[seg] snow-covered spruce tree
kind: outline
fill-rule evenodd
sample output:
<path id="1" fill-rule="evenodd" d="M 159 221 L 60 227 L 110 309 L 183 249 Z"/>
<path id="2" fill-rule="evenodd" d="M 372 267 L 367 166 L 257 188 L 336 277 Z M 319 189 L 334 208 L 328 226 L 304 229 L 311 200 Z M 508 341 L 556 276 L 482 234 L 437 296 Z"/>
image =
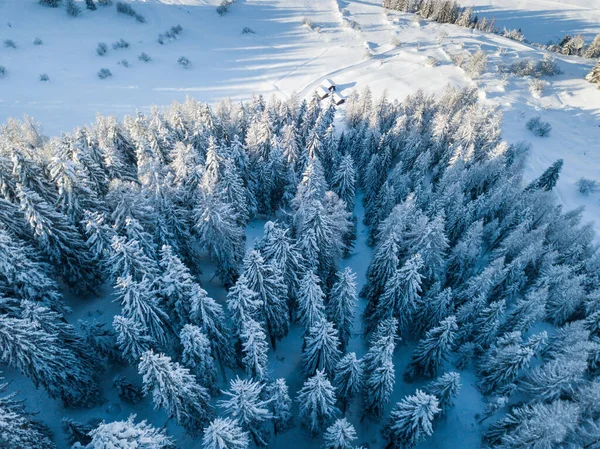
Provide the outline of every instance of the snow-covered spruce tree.
<path id="1" fill-rule="evenodd" d="M 495 423 L 491 425 L 484 436 L 484 440 L 487 444 L 501 449 L 542 448 L 560 447 L 560 445 L 566 443 L 577 426 L 580 411 L 576 404 L 566 401 L 557 400 L 549 404 L 542 403 L 514 408 L 512 411 Z"/>
<path id="2" fill-rule="evenodd" d="M 16 393 L 7 394 L 0 397 L 0 444 L 3 448 L 10 449 L 56 449 L 49 429 L 44 425 L 33 418 L 34 414 L 27 411 L 23 405 L 23 401 L 18 399 Z M 0 383 L 0 393 L 4 393 L 9 384 L 7 383 Z M 1 376 L 0 381 L 5 380 Z"/>
<path id="3" fill-rule="evenodd" d="M 598 62 L 586 77 L 586 80 L 592 83 L 597 84 L 600 86 L 600 62 Z"/>
<path id="4" fill-rule="evenodd" d="M 564 398 L 573 397 L 578 388 L 584 383 L 584 376 L 588 366 L 584 353 L 584 357 L 574 358 L 563 356 L 556 359 L 552 359 L 530 371 L 523 380 L 518 383 L 519 388 L 535 401 L 551 402 L 557 399 Z"/>
<path id="5" fill-rule="evenodd" d="M 338 330 L 341 347 L 341 351 L 345 349 L 352 334 L 354 323 L 355 311 L 358 304 L 358 300 L 356 288 L 356 276 L 348 266 L 343 272 L 338 272 L 336 276 L 336 281 L 331 290 L 326 308 L 328 317 L 334 324 Z"/>
<path id="6" fill-rule="evenodd" d="M 505 311 L 505 300 L 491 302 L 488 306 L 483 308 L 477 315 L 474 321 L 470 332 L 472 341 L 481 348 L 486 348 L 496 337 L 500 327 L 500 323 Z"/>
<path id="7" fill-rule="evenodd" d="M 155 409 L 163 408 L 170 418 L 175 418 L 177 422 L 185 428 L 187 432 L 193 435 L 198 433 L 212 418 L 213 412 L 208 391 L 196 382 L 196 378 L 190 374 L 188 369 L 182 367 L 177 363 L 172 362 L 170 357 L 155 353 L 151 350 L 142 354 L 138 369 L 139 373 L 143 376 L 143 391 L 145 395 L 151 393 Z"/>
<path id="8" fill-rule="evenodd" d="M 206 249 L 217 266 L 217 273 L 225 286 L 231 286 L 235 281 L 239 273 L 238 267 L 243 258 L 245 235 L 238 223 L 237 215 L 232 207 L 213 194 L 201 194 L 194 208 L 193 214 L 195 223 L 195 229 L 199 237 L 201 246 Z"/>
<path id="9" fill-rule="evenodd" d="M 386 284 L 384 292 L 379 298 L 374 315 L 372 319 L 377 323 L 381 321 L 392 317 L 398 320 L 399 329 L 401 332 L 406 330 L 411 323 L 421 292 L 422 277 L 419 272 L 423 267 L 423 261 L 420 254 L 416 254 L 407 261 L 401 268 L 396 270 Z M 371 324 L 371 328 L 375 326 Z"/>
<path id="10" fill-rule="evenodd" d="M 260 303 L 260 317 L 265 323 L 265 327 L 270 339 L 271 345 L 275 350 L 276 342 L 287 335 L 289 324 L 289 312 L 286 301 L 287 293 L 287 288 L 283 280 L 283 277 L 278 266 L 271 263 L 266 263 L 259 251 L 253 250 L 246 255 L 244 262 L 244 274 L 248 281 L 248 287 L 257 294 L 257 298 Z"/>
<path id="11" fill-rule="evenodd" d="M 218 401 L 218 405 L 224 410 L 224 413 L 230 416 L 246 431 L 250 434 L 255 444 L 259 446 L 267 446 L 267 433 L 265 427 L 265 422 L 273 417 L 268 408 L 268 400 L 262 400 L 262 395 L 264 386 L 258 382 L 250 380 L 243 380 L 238 377 L 230 381 L 230 390 L 223 393 L 229 398 Z"/>
<path id="12" fill-rule="evenodd" d="M 425 393 L 417 389 L 415 394 L 407 396 L 401 401 L 396 404 L 390 415 L 389 420 L 383 430 L 383 434 L 386 441 L 385 449 L 409 449 L 414 447 L 433 433 L 433 421 L 440 410 L 438 401 L 436 397 Z"/>
<path id="13" fill-rule="evenodd" d="M 313 271 L 308 270 L 300 281 L 300 287 L 298 293 L 298 319 L 307 332 L 317 323 L 325 318 L 325 312 L 324 301 L 325 295 L 320 286 L 321 282 L 319 278 Z"/>
<path id="14" fill-rule="evenodd" d="M 313 376 L 317 370 L 325 372 L 328 376 L 332 377 L 336 366 L 341 356 L 339 348 L 339 341 L 336 330 L 332 323 L 324 319 L 322 319 L 311 326 L 304 340 L 302 355 L 303 372 L 306 378 Z"/>
<path id="15" fill-rule="evenodd" d="M 342 418 L 336 420 L 332 425 L 327 428 L 324 437 L 324 449 L 353 449 L 354 447 L 352 443 L 357 439 L 356 431 L 353 425 L 346 420 L 346 418 Z"/>
<path id="16" fill-rule="evenodd" d="M 261 381 L 268 377 L 267 368 L 269 346 L 266 335 L 260 323 L 251 318 L 247 318 L 243 325 L 243 328 L 241 333 L 242 351 L 243 356 L 242 361 L 248 375 Z"/>
<path id="17" fill-rule="evenodd" d="M 540 288 L 531 291 L 526 294 L 524 298 L 519 298 L 516 303 L 513 309 L 509 312 L 505 322 L 501 325 L 500 334 L 513 331 L 526 332 L 537 322 L 542 320 L 546 314 L 546 305 L 548 294 L 547 288 Z"/>
<path id="18" fill-rule="evenodd" d="M 195 284 L 191 294 L 191 313 L 190 320 L 193 324 L 197 325 L 208 338 L 210 342 L 213 355 L 219 363 L 224 379 L 225 375 L 224 371 L 225 367 L 230 367 L 234 366 L 234 356 L 231 341 L 231 332 L 227 325 L 225 314 L 222 306 L 213 299 L 209 297 L 206 291 L 197 284 Z"/>
<path id="19" fill-rule="evenodd" d="M 458 394 L 461 388 L 461 378 L 459 373 L 455 372 L 447 372 L 425 386 L 425 392 L 436 397 L 439 402 L 439 407 L 441 411 L 443 415 L 448 409 L 454 405 L 453 401 Z"/>
<path id="20" fill-rule="evenodd" d="M 150 448 L 155 449 L 173 449 L 176 447 L 172 438 L 167 435 L 163 429 L 158 429 L 147 423 L 145 420 L 138 423 L 134 422 L 136 415 L 130 415 L 127 421 L 115 421 L 107 423 L 103 422 L 96 428 L 90 432 L 91 442 L 84 449 L 105 449 L 111 447 L 122 449 Z"/>
<path id="21" fill-rule="evenodd" d="M 526 190 L 538 190 L 549 191 L 553 189 L 558 181 L 561 170 L 564 162 L 563 159 L 559 159 L 552 164 L 549 168 L 544 171 L 540 177 L 535 179 L 527 186 Z"/>
<path id="22" fill-rule="evenodd" d="M 53 7 L 58 7 L 61 2 L 61 0 L 39 0 L 39 3 L 44 6 Z"/>
<path id="23" fill-rule="evenodd" d="M 81 224 L 87 237 L 86 244 L 93 257 L 93 261 L 105 269 L 107 268 L 107 260 L 112 250 L 111 246 L 115 233 L 113 229 L 107 222 L 105 214 L 100 212 L 96 212 L 84 211 Z"/>
<path id="24" fill-rule="evenodd" d="M 43 386 L 51 398 L 60 399 L 68 407 L 83 406 L 91 406 L 98 402 L 99 395 L 98 387 L 92 376 L 89 366 L 85 366 L 73 351 L 64 345 L 57 337 L 55 332 L 50 333 L 44 329 L 35 329 L 29 319 L 16 318 L 5 315 L 0 315 L 0 346 L 3 350 L 0 354 L 2 362 L 20 371 L 32 380 L 36 386 Z"/>
<path id="25" fill-rule="evenodd" d="M 335 406 L 336 401 L 335 388 L 332 386 L 325 373 L 321 371 L 317 371 L 315 375 L 304 382 L 304 384 L 298 395 L 297 400 L 300 405 L 300 417 L 303 423 L 308 429 L 312 435 L 316 435 L 327 427 L 338 410 Z"/>
<path id="26" fill-rule="evenodd" d="M 248 433 L 244 431 L 235 421 L 229 418 L 216 418 L 204 429 L 204 433 L 202 441 L 202 449 L 247 449 L 249 446 L 249 440 Z"/>
<path id="27" fill-rule="evenodd" d="M 211 353 L 211 345 L 206 335 L 202 332 L 200 328 L 194 325 L 186 324 L 182 329 L 179 336 L 183 350 L 182 355 L 182 362 L 185 366 L 189 367 L 196 376 L 197 381 L 214 395 L 218 394 L 219 390 L 217 384 L 217 370 L 215 361 Z"/>
<path id="28" fill-rule="evenodd" d="M 258 294 L 249 288 L 247 277 L 243 273 L 237 280 L 227 294 L 226 304 L 232 322 L 233 332 L 236 338 L 236 352 L 239 356 L 241 352 L 241 335 L 243 331 L 245 322 L 249 319 L 258 319 L 261 308 L 261 303 L 258 299 Z"/>
<path id="29" fill-rule="evenodd" d="M 293 417 L 291 409 L 292 403 L 289 393 L 289 389 L 284 378 L 279 378 L 267 385 L 266 391 L 268 399 L 269 408 L 272 416 L 274 434 L 276 435 L 285 431 L 291 427 Z"/>
<path id="30" fill-rule="evenodd" d="M 385 405 L 389 401 L 395 382 L 395 373 L 393 361 L 393 353 L 395 349 L 396 341 L 397 320 L 393 318 L 381 322 L 371 338 L 369 350 L 363 359 L 364 384 L 363 393 L 363 416 L 371 416 L 377 420 L 381 418 Z"/>
<path id="31" fill-rule="evenodd" d="M 413 321 L 416 335 L 422 336 L 428 330 L 439 325 L 442 320 L 452 314 L 454 307 L 454 301 L 453 292 L 450 287 L 440 291 L 441 287 L 439 283 L 436 283 L 428 290 L 426 295 L 422 296 L 418 301 Z"/>
<path id="32" fill-rule="evenodd" d="M 111 245 L 111 252 L 105 264 L 110 267 L 111 280 L 116 281 L 118 277 L 125 278 L 129 276 L 133 281 L 140 282 L 144 278 L 154 280 L 159 274 L 159 270 L 157 262 L 149 257 L 143 252 L 139 242 L 133 240 L 129 240 L 125 237 L 115 235 L 112 240 Z"/>
<path id="33" fill-rule="evenodd" d="M 120 375 L 117 375 L 113 380 L 113 386 L 116 388 L 119 398 L 125 402 L 131 404 L 136 404 L 140 402 L 143 398 L 143 393 L 141 387 L 133 384 Z"/>
<path id="34" fill-rule="evenodd" d="M 66 217 L 57 212 L 35 192 L 23 186 L 19 186 L 17 192 L 21 209 L 39 247 L 52 263 L 59 267 L 61 273 L 69 284 L 83 290 L 94 287 L 98 280 L 98 273 L 92 261 L 92 257 L 88 250 L 82 237 Z"/>
<path id="35" fill-rule="evenodd" d="M 63 433 L 68 444 L 71 445 L 78 443 L 84 446 L 91 442 L 91 438 L 88 434 L 93 430 L 101 423 L 101 420 L 93 419 L 85 423 L 79 422 L 69 418 L 62 418 L 62 427 Z"/>
<path id="36" fill-rule="evenodd" d="M 420 340 L 414 352 L 407 371 L 407 377 L 412 378 L 418 375 L 422 375 L 426 377 L 431 377 L 435 375 L 443 363 L 447 359 L 449 352 L 453 349 L 456 333 L 458 329 L 455 316 L 450 316 L 441 321 L 440 325 L 429 330 L 426 334 L 424 338 Z"/>
<path id="37" fill-rule="evenodd" d="M 361 360 L 357 359 L 355 352 L 350 352 L 343 356 L 338 363 L 335 369 L 335 376 L 333 380 L 333 384 L 336 388 L 338 399 L 341 404 L 341 410 L 344 415 L 349 405 L 363 388 L 363 364 Z"/>
<path id="38" fill-rule="evenodd" d="M 356 174 L 354 166 L 354 162 L 350 154 L 345 154 L 342 158 L 334 175 L 332 181 L 332 190 L 337 194 L 339 198 L 345 202 L 347 208 L 351 213 L 354 209 L 356 186 Z"/>
<path id="39" fill-rule="evenodd" d="M 137 364 L 141 355 L 150 349 L 156 347 L 156 343 L 154 339 L 148 335 L 146 327 L 140 322 L 132 318 L 116 315 L 113 320 L 113 327 L 117 334 L 117 344 L 121 352 L 121 356 L 130 363 Z"/>
<path id="40" fill-rule="evenodd" d="M 162 348 L 168 347 L 169 339 L 172 332 L 167 314 L 162 309 L 159 305 L 157 294 L 150 280 L 145 277 L 139 282 L 133 281 L 130 275 L 124 278 L 118 278 L 115 286 L 116 294 L 115 302 L 119 302 L 121 306 L 122 312 L 124 317 L 133 319 L 134 323 L 139 323 L 152 339 L 156 341 Z"/>

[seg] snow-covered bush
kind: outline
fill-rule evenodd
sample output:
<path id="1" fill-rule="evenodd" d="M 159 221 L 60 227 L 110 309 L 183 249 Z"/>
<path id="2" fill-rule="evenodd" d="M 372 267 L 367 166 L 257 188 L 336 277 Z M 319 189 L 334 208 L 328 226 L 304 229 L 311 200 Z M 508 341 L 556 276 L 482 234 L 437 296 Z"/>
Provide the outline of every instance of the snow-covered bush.
<path id="1" fill-rule="evenodd" d="M 321 27 L 320 26 L 316 26 L 310 18 L 304 17 L 301 23 L 303 23 L 301 24 L 309 29 L 309 30 L 319 32 L 321 31 Z"/>
<path id="2" fill-rule="evenodd" d="M 222 16 L 228 13 L 229 11 L 229 6 L 230 6 L 236 1 L 234 0 L 222 0 L 216 10 L 219 15 Z"/>
<path id="3" fill-rule="evenodd" d="M 505 27 L 502 32 L 501 34 L 505 37 L 519 42 L 524 42 L 525 38 L 521 30 L 522 29 L 510 29 L 510 30 Z"/>
<path id="4" fill-rule="evenodd" d="M 101 79 L 105 79 L 109 77 L 112 77 L 112 74 L 110 70 L 106 68 L 101 68 L 98 73 L 98 77 Z"/>
<path id="5" fill-rule="evenodd" d="M 538 78 L 534 78 L 529 81 L 529 92 L 535 97 L 539 98 L 541 97 L 546 83 L 544 80 Z"/>
<path id="6" fill-rule="evenodd" d="M 43 82 L 49 81 L 49 76 L 45 73 L 41 74 L 40 73 L 39 80 Z"/>
<path id="7" fill-rule="evenodd" d="M 542 137 L 546 136 L 551 132 L 552 126 L 547 122 L 543 122 L 539 116 L 536 116 L 527 121 L 526 128 L 532 132 L 535 136 Z"/>
<path id="8" fill-rule="evenodd" d="M 11 48 L 16 49 L 17 47 L 15 42 L 11 39 L 5 39 L 4 42 L 4 47 L 7 48 Z"/>
<path id="9" fill-rule="evenodd" d="M 85 0 L 86 7 L 88 10 L 92 10 L 92 11 L 97 9 L 96 4 L 95 6 L 94 0 Z"/>
<path id="10" fill-rule="evenodd" d="M 96 53 L 100 56 L 105 56 L 108 51 L 108 45 L 105 43 L 98 43 L 96 50 Z"/>
<path id="11" fill-rule="evenodd" d="M 521 77 L 531 76 L 535 77 L 546 76 L 554 76 L 562 73 L 555 60 L 552 56 L 547 54 L 543 58 L 543 59 L 536 62 L 529 58 L 525 58 L 517 61 L 507 66 L 507 65 L 502 64 L 497 67 L 501 73 L 509 73 Z"/>
<path id="12" fill-rule="evenodd" d="M 0 79 L 5 77 L 6 76 L 6 72 L 7 72 L 5 67 L 1 65 L 0 66 Z"/>
<path id="13" fill-rule="evenodd" d="M 120 1 L 119 0 L 116 4 L 116 8 L 118 13 L 133 17 L 139 22 L 141 23 L 145 23 L 145 17 L 140 14 L 136 12 L 132 6 L 127 3 Z"/>
<path id="14" fill-rule="evenodd" d="M 597 191 L 599 187 L 598 182 L 594 180 L 584 178 L 580 178 L 576 183 L 578 190 L 581 194 L 586 195 L 586 196 Z"/>
<path id="15" fill-rule="evenodd" d="M 80 15 L 82 11 L 80 7 L 76 4 L 74 0 L 67 0 L 66 3 L 66 11 L 68 15 L 72 17 L 76 17 Z"/>
<path id="16" fill-rule="evenodd" d="M 248 27 L 244 27 L 242 30 L 242 34 L 255 34 L 255 32 L 252 28 Z"/>
<path id="17" fill-rule="evenodd" d="M 182 26 L 178 24 L 178 25 L 172 27 L 164 33 L 159 34 L 158 38 L 157 40 L 159 44 L 164 45 L 166 42 L 180 38 L 179 37 L 179 36 L 183 30 Z"/>
<path id="18" fill-rule="evenodd" d="M 113 4 L 113 0 L 97 0 L 97 3 L 102 6 L 111 6 Z"/>
<path id="19" fill-rule="evenodd" d="M 112 44 L 112 47 L 114 50 L 123 49 L 129 48 L 130 44 L 122 38 Z"/>
<path id="20" fill-rule="evenodd" d="M 599 85 L 598 87 L 600 88 L 600 66 L 600 62 L 598 62 L 586 77 L 586 81 L 587 80 L 592 83 L 597 84 Z"/>
<path id="21" fill-rule="evenodd" d="M 431 56 L 426 59 L 425 64 L 426 65 L 431 67 L 435 67 L 439 65 L 440 63 L 440 61 L 436 58 Z"/>
<path id="22" fill-rule="evenodd" d="M 192 64 L 190 60 L 184 56 L 182 56 L 178 58 L 178 61 L 177 61 L 180 66 L 186 69 L 188 69 L 190 68 Z"/>
<path id="23" fill-rule="evenodd" d="M 120 61 L 119 60 L 118 65 L 124 66 L 122 67 L 129 68 L 130 66 L 130 65 L 128 61 L 129 60 L 124 59 Z"/>
<path id="24" fill-rule="evenodd" d="M 43 41 L 38 37 L 36 37 L 33 42 L 34 45 L 36 46 L 43 45 Z"/>
<path id="25" fill-rule="evenodd" d="M 488 59 L 486 53 L 480 49 L 471 54 L 467 63 L 465 69 L 468 75 L 472 78 L 477 78 L 487 69 Z"/>
<path id="26" fill-rule="evenodd" d="M 146 63 L 151 61 L 151 57 L 147 54 L 144 52 L 142 52 L 138 57 L 139 60 Z"/>
<path id="27" fill-rule="evenodd" d="M 51 7 L 55 7 L 54 8 L 58 7 L 61 1 L 62 0 L 39 0 L 40 5 Z"/>

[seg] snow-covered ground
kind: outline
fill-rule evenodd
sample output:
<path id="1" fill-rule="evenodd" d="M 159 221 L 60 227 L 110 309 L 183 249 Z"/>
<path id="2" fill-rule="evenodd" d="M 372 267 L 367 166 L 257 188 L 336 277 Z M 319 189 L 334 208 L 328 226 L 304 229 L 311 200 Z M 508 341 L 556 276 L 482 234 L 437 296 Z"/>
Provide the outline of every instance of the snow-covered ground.
<path id="1" fill-rule="evenodd" d="M 0 0 L 0 40 L 13 39 L 18 49 L 0 47 L 0 64 L 8 69 L 6 77 L 0 80 L 0 123 L 29 114 L 39 121 L 50 136 L 93 121 L 96 113 L 124 115 L 191 96 L 211 103 L 223 98 L 246 99 L 252 94 L 308 96 L 324 78 L 333 78 L 343 95 L 369 86 L 376 97 L 387 91 L 390 98 L 401 99 L 418 89 L 436 93 L 449 84 L 460 86 L 477 84 L 482 101 L 500 107 L 504 113 L 504 138 L 509 142 L 528 141 L 532 149 L 525 176 L 532 179 L 558 158 L 566 161 L 556 191 L 566 209 L 585 205 L 585 219 L 595 221 L 600 232 L 600 194 L 583 197 L 574 184 L 582 176 L 600 181 L 600 91 L 583 79 L 594 61 L 554 54 L 564 74 L 544 80 L 548 83 L 540 99 L 528 91 L 528 80 L 511 76 L 505 79 L 496 69 L 497 64 L 527 57 L 541 59 L 544 53 L 537 48 L 503 38 L 453 26 L 414 21 L 412 16 L 383 10 L 379 0 L 238 0 L 224 18 L 215 13 L 216 0 L 150 0 L 131 3 L 147 19 L 144 25 L 116 13 L 114 8 L 100 8 L 72 20 L 62 9 L 41 8 L 35 0 Z M 566 33 L 583 33 L 588 41 L 600 31 L 600 7 L 595 0 L 544 1 L 540 0 L 470 0 L 484 16 L 496 17 L 498 26 L 522 28 L 527 39 L 539 42 L 554 41 Z M 118 403 L 109 373 L 104 384 L 109 403 L 89 411 L 66 411 L 41 390 L 34 391 L 30 381 L 4 369 L 6 377 L 15 379 L 10 389 L 24 392 L 30 407 L 57 432 L 59 447 L 65 447 L 60 435 L 60 419 L 66 415 L 81 421 L 94 417 L 119 420 L 134 412 L 160 426 L 167 420 L 163 412 L 153 412 L 149 398 L 134 408 Z M 474 415 L 483 408 L 472 374 L 463 371 L 463 389 L 456 405 L 422 448 L 476 448 L 479 442 Z M 280 346 L 276 357 L 270 355 L 273 375 L 287 377 L 293 395 L 300 387 L 298 372 L 301 345 L 297 328 Z M 482 48 L 489 58 L 488 70 L 475 82 L 451 62 L 451 53 Z M 108 289 L 103 299 L 90 302 L 70 316 L 72 323 L 81 318 L 111 322 L 115 309 Z M 356 271 L 361 286 L 372 251 L 366 244 L 366 230 L 361 223 L 359 209 L 359 239 L 352 257 L 342 263 Z M 420 385 L 403 383 L 401 376 L 412 348 L 410 343 L 401 343 L 397 351 L 396 370 L 397 380 L 393 403 Z M 361 421 L 356 403 L 348 418 L 357 427 L 359 442 L 381 447 L 376 425 Z M 297 428 L 275 439 L 272 447 L 305 448 L 320 445 Z M 554 127 L 548 138 L 534 137 L 525 127 L 526 120 L 537 115 Z M 161 46 L 156 37 L 178 23 L 184 28 L 180 39 Z M 202 279 L 209 294 L 222 303 L 224 290 L 209 282 L 212 272 L 206 269 Z M 169 433 L 181 436 L 180 447 L 193 448 L 201 444 L 184 437 L 173 423 L 168 424 Z M 262 222 L 252 222 L 247 232 L 249 244 L 262 233 Z M 132 45 L 126 50 L 113 50 L 111 44 L 122 37 Z M 360 355 L 365 351 L 361 339 L 355 338 L 349 347 Z M 102 81 L 95 75 L 100 68 L 109 68 L 114 76 Z M 176 63 L 180 55 L 191 59 L 192 67 L 186 70 Z M 95 54 L 99 41 L 110 45 L 106 56 Z M 309 18 L 321 32 L 302 26 L 303 18 Z M 142 51 L 153 57 L 149 64 L 137 60 Z M 37 81 L 41 73 L 48 73 L 50 82 Z M 125 58 L 132 65 L 128 69 L 117 63 Z M 428 57 L 440 61 L 438 66 L 428 65 Z M 43 46 L 32 45 L 36 36 L 43 40 Z M 250 27 L 255 33 L 242 34 L 243 27 Z"/>

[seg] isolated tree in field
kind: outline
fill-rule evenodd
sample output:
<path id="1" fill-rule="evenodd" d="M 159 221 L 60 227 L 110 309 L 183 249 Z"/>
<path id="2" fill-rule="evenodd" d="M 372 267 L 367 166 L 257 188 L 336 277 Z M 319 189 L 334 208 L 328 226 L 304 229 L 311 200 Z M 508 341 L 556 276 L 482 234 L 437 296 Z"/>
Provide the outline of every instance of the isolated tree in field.
<path id="1" fill-rule="evenodd" d="M 317 370 L 325 372 L 328 376 L 332 376 L 341 355 L 339 348 L 339 340 L 337 336 L 337 331 L 333 324 L 324 319 L 322 319 L 310 327 L 304 342 L 302 354 L 303 372 L 306 378 L 313 376 Z"/>
<path id="2" fill-rule="evenodd" d="M 293 416 L 291 410 L 292 402 L 289 393 L 288 387 L 284 378 L 280 378 L 267 385 L 266 391 L 269 403 L 269 408 L 271 412 L 274 431 L 275 436 L 276 435 L 288 429 L 292 424 Z"/>
<path id="3" fill-rule="evenodd" d="M 173 449 L 176 447 L 172 438 L 166 435 L 164 429 L 158 429 L 147 423 L 145 420 L 138 423 L 134 423 L 135 415 L 130 415 L 127 421 L 116 421 L 107 423 L 103 422 L 96 428 L 90 432 L 91 442 L 85 447 L 89 449 L 102 449 L 111 447 L 127 449 L 141 448 L 166 449 Z"/>
<path id="4" fill-rule="evenodd" d="M 333 388 L 325 373 L 321 371 L 317 371 L 315 375 L 304 382 L 304 384 L 298 395 L 297 400 L 300 405 L 300 417 L 303 423 L 314 436 L 325 428 L 331 421 L 338 410 L 335 406 L 336 399 L 334 386 Z"/>
<path id="5" fill-rule="evenodd" d="M 342 272 L 338 272 L 336 276 L 336 281 L 331 290 L 329 297 L 329 301 L 326 308 L 328 316 L 338 330 L 342 350 L 344 350 L 351 336 L 354 323 L 355 311 L 358 304 L 358 300 L 356 288 L 356 276 L 349 267 Z"/>
<path id="6" fill-rule="evenodd" d="M 440 325 L 427 332 L 424 338 L 420 340 L 415 350 L 407 372 L 409 377 L 414 377 L 417 375 L 422 375 L 426 377 L 430 377 L 436 374 L 438 370 L 447 358 L 454 344 L 456 333 L 458 329 L 455 316 L 450 316 L 442 321 Z"/>
<path id="7" fill-rule="evenodd" d="M 229 418 L 217 418 L 204 429 L 202 444 L 202 449 L 247 449 L 249 446 L 249 440 L 248 433 L 244 431 L 235 421 Z"/>
<path id="8" fill-rule="evenodd" d="M 543 174 L 538 178 L 532 181 L 525 190 L 538 190 L 551 191 L 555 186 L 558 181 L 562 167 L 564 162 L 563 159 L 559 159 L 552 164 L 549 168 L 545 170 Z"/>
<path id="9" fill-rule="evenodd" d="M 353 449 L 354 447 L 352 443 L 357 439 L 357 435 L 353 425 L 346 420 L 346 418 L 342 418 L 335 421 L 332 425 L 328 427 L 324 435 L 324 442 L 325 440 L 324 449 Z"/>
<path id="10" fill-rule="evenodd" d="M 230 391 L 224 391 L 228 399 L 220 400 L 218 404 L 224 411 L 224 413 L 232 417 L 244 430 L 249 432 L 255 444 L 262 446 L 267 446 L 266 435 L 264 425 L 266 421 L 273 417 L 268 409 L 268 400 L 262 400 L 263 390 L 263 385 L 257 382 L 250 380 L 242 380 L 238 377 L 230 381 Z"/>
<path id="11" fill-rule="evenodd" d="M 156 346 L 155 340 L 148 335 L 147 328 L 141 323 L 132 318 L 125 317 L 120 315 L 116 315 L 113 320 L 113 327 L 117 334 L 117 344 L 121 352 L 122 357 L 131 363 L 136 364 L 143 353 Z"/>
<path id="12" fill-rule="evenodd" d="M 342 357 L 335 369 L 335 376 L 333 380 L 333 384 L 336 388 L 338 399 L 342 405 L 341 412 L 345 413 L 349 405 L 363 388 L 363 365 L 361 360 L 357 359 L 355 352 L 350 352 Z"/>
<path id="13" fill-rule="evenodd" d="M 439 404 L 436 397 L 417 390 L 414 395 L 409 395 L 396 404 L 390 415 L 389 420 L 382 431 L 387 443 L 385 449 L 409 449 L 414 447 L 433 433 L 433 420 L 440 411 Z"/>
<path id="14" fill-rule="evenodd" d="M 155 409 L 163 408 L 170 418 L 175 418 L 177 422 L 185 428 L 187 432 L 193 435 L 198 433 L 212 418 L 213 412 L 210 402 L 210 397 L 207 390 L 198 384 L 194 376 L 190 374 L 188 369 L 182 367 L 177 363 L 172 362 L 170 357 L 155 353 L 151 350 L 143 353 L 137 370 L 143 378 L 143 391 L 145 395 L 151 393 Z"/>
<path id="15" fill-rule="evenodd" d="M 439 401 L 439 405 L 442 414 L 446 412 L 448 408 L 452 407 L 454 398 L 457 396 L 461 388 L 461 381 L 460 374 L 455 372 L 448 372 L 426 385 L 425 392 L 436 397 Z"/>
<path id="16" fill-rule="evenodd" d="M 217 371 L 216 364 L 211 352 L 211 345 L 207 336 L 196 325 L 186 324 L 180 332 L 180 341 L 183 348 L 182 357 L 182 361 L 185 366 L 189 367 L 196 376 L 197 381 L 214 395 L 219 392 L 217 385 Z"/>
<path id="17" fill-rule="evenodd" d="M 320 278 L 312 271 L 307 271 L 300 283 L 300 287 L 298 293 L 298 319 L 305 329 L 307 331 L 318 322 L 325 318 L 324 300 L 325 296 L 320 286 Z"/>
<path id="18" fill-rule="evenodd" d="M 241 335 L 242 348 L 241 348 L 243 356 L 242 361 L 248 375 L 259 380 L 263 380 L 268 377 L 267 368 L 269 346 L 266 335 L 260 323 L 251 318 L 247 318 L 243 325 L 243 329 Z"/>

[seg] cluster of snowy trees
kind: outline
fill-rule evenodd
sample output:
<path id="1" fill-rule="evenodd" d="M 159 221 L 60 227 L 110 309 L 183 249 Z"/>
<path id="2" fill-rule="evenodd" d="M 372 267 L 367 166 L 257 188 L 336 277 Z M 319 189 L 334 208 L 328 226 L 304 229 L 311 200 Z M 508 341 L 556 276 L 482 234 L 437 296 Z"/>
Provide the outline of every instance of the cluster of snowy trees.
<path id="1" fill-rule="evenodd" d="M 382 5 L 387 9 L 417 14 L 426 19 L 441 23 L 447 23 L 491 33 L 500 34 L 511 39 L 525 42 L 525 38 L 520 30 L 499 30 L 495 25 L 495 18 L 479 17 L 473 7 L 464 7 L 453 0 L 383 0 Z M 593 59 L 600 57 L 600 32 L 588 46 L 582 35 L 565 35 L 558 44 L 546 45 L 537 44 L 551 51 L 567 55 L 575 55 Z"/>
<path id="2" fill-rule="evenodd" d="M 122 400 L 135 404 L 145 396 L 209 449 L 263 447 L 297 422 L 331 449 L 352 449 L 358 436 L 346 413 L 351 406 L 362 411 L 361 418 L 381 423 L 386 449 L 410 449 L 432 434 L 436 422 L 450 409 L 461 387 L 460 369 L 475 369 L 488 408 L 480 420 L 485 429 L 485 445 L 501 448 L 535 447 L 542 434 L 550 444 L 593 446 L 600 438 L 598 368 L 600 364 L 600 263 L 590 226 L 581 224 L 581 211 L 563 212 L 550 192 L 558 181 L 562 160 L 527 185 L 521 175 L 527 146 L 507 144 L 501 140 L 499 111 L 478 105 L 476 89 L 449 89 L 436 97 L 419 92 L 400 103 L 383 96 L 375 102 L 368 90 L 348 97 L 344 132 L 336 132 L 334 103 L 314 99 L 265 102 L 260 96 L 247 103 L 220 102 L 213 108 L 190 99 L 166 109 L 123 119 L 99 116 L 94 125 L 47 140 L 31 120 L 5 124 L 0 133 L 0 361 L 20 371 L 68 407 L 92 407 L 103 399 L 97 380 L 113 364 L 129 364 L 139 372 L 141 385 L 119 376 L 113 382 Z M 99 449 L 122 439 L 122 447 L 174 447 L 166 432 L 132 416 L 127 421 L 81 423 L 65 420 L 65 431 L 80 448 Z M 361 293 L 367 303 L 361 320 L 368 348 L 362 357 L 348 350 L 357 318 L 358 298 L 356 275 L 339 262 L 351 252 L 356 232 L 354 210 L 359 188 L 374 252 Z M 103 283 L 110 283 L 120 310 L 111 323 L 83 322 L 76 328 L 65 319 L 69 308 L 62 294 L 67 287 L 76 298 L 94 294 Z M 293 325 L 302 333 L 301 389 L 291 393 L 284 378 L 274 378 L 268 360 Z M 20 433 L 13 448 L 54 447 L 46 432 L 11 395 L 0 400 L 0 422 L 18 418 Z M 426 381 L 420 389 L 391 406 L 396 377 L 395 357 L 400 339 L 416 342 L 404 381 Z M 198 280 L 200 265 L 208 257 L 228 292 L 224 305 L 211 298 Z M 246 252 L 245 227 L 257 215 L 268 217 L 262 237 Z M 292 416 L 292 399 L 298 401 L 298 417 Z"/>

